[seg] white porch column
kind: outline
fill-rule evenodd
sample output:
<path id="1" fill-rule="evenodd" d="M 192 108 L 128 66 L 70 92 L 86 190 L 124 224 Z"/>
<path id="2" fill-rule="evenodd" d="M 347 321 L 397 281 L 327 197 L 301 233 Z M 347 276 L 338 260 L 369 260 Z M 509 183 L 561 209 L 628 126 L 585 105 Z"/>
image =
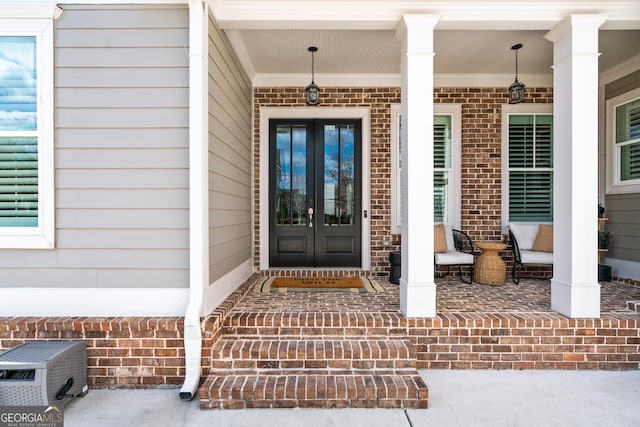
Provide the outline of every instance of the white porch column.
<path id="1" fill-rule="evenodd" d="M 440 17 L 432 15 L 405 15 L 398 32 L 403 41 L 401 68 L 402 80 L 401 96 L 402 100 L 401 195 L 402 217 L 402 249 L 400 288 L 400 307 L 403 314 L 408 317 L 436 317 L 436 286 L 434 281 L 433 222 L 433 82 L 433 42 L 434 28 Z"/>
<path id="2" fill-rule="evenodd" d="M 570 15 L 544 37 L 553 42 L 554 59 L 553 66 L 554 102 L 554 271 L 551 283 L 551 303 L 552 309 L 572 318 L 600 316 L 600 286 L 598 282 L 597 262 L 598 147 L 598 29 L 605 20 L 605 15 Z"/>

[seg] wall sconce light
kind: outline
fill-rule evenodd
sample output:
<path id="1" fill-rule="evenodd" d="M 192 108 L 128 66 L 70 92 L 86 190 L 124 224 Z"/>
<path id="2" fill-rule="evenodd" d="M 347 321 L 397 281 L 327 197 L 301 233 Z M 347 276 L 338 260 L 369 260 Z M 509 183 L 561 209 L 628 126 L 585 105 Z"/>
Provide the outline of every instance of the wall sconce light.
<path id="1" fill-rule="evenodd" d="M 521 103 L 524 99 L 524 93 L 525 85 L 518 81 L 518 51 L 523 45 L 519 43 L 512 46 L 511 49 L 515 51 L 515 80 L 509 88 L 509 103 L 514 104 Z"/>
<path id="2" fill-rule="evenodd" d="M 305 88 L 306 98 L 306 103 L 309 105 L 318 105 L 320 102 L 319 98 L 319 94 L 320 88 L 315 84 L 314 79 L 314 53 L 318 50 L 316 46 L 312 46 L 307 49 L 312 55 L 312 64 L 311 68 L 312 78 L 312 82 Z"/>

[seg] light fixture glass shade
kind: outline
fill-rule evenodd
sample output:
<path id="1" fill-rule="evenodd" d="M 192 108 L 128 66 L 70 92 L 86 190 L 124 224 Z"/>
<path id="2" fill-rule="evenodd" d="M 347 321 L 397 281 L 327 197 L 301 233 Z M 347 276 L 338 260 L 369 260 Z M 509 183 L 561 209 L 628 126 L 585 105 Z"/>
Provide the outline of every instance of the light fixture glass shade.
<path id="1" fill-rule="evenodd" d="M 319 97 L 319 93 L 320 89 L 313 81 L 305 88 L 306 98 L 306 104 L 311 105 L 318 105 L 320 102 Z"/>
<path id="2" fill-rule="evenodd" d="M 521 103 L 524 99 L 524 93 L 525 85 L 516 79 L 509 88 L 509 103 L 514 104 Z"/>

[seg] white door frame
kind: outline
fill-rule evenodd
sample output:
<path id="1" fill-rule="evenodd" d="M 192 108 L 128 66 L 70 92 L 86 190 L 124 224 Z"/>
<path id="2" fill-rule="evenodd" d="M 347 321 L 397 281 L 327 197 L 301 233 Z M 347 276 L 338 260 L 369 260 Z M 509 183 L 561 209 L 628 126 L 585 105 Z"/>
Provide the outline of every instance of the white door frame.
<path id="1" fill-rule="evenodd" d="M 361 190 L 362 204 L 362 209 L 367 212 L 367 217 L 362 219 L 361 269 L 370 271 L 371 265 L 371 198 L 370 194 L 371 188 L 370 139 L 370 108 L 288 108 L 266 107 L 260 109 L 260 129 L 259 164 L 260 168 L 259 177 L 259 212 L 260 258 L 259 262 L 260 270 L 265 270 L 269 269 L 269 143 L 269 119 L 360 119 L 362 123 L 362 186 Z"/>

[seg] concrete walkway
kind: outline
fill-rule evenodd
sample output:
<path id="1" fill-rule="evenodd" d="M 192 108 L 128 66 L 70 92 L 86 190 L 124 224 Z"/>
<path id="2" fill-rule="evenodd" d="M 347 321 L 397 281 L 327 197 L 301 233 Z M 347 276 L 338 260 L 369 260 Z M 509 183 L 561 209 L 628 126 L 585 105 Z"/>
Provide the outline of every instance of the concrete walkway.
<path id="1" fill-rule="evenodd" d="M 611 372 L 606 371 L 462 371 L 437 370 L 420 372 L 429 387 L 429 410 L 340 409 L 336 410 L 316 409 L 217 410 L 201 411 L 197 400 L 185 402 L 178 399 L 178 388 L 142 390 L 91 390 L 86 397 L 74 399 L 65 408 L 65 427 L 113 427 L 248 426 L 276 426 L 280 427 L 331 426 L 365 427 L 424 426 L 581 426 L 640 426 L 640 371 Z"/>

